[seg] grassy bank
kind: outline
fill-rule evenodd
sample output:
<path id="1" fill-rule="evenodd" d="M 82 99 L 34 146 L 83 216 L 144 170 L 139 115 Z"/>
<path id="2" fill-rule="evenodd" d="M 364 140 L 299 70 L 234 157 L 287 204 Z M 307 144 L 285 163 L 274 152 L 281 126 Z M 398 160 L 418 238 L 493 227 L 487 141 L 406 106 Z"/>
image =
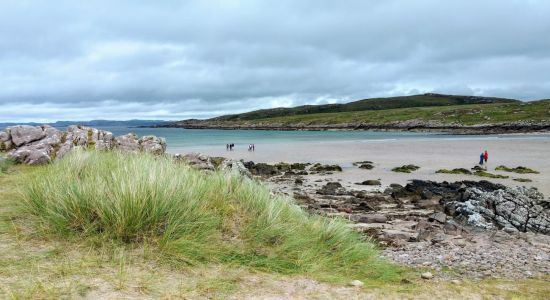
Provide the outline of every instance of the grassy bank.
<path id="1" fill-rule="evenodd" d="M 24 211 L 34 216 L 44 230 L 65 237 L 75 237 L 117 241 L 121 243 L 145 243 L 156 247 L 169 258 L 185 264 L 217 263 L 251 267 L 259 270 L 289 274 L 306 274 L 319 278 L 339 281 L 352 279 L 368 280 L 397 280 L 398 268 L 381 260 L 372 242 L 363 241 L 341 221 L 309 215 L 285 198 L 271 195 L 266 187 L 239 176 L 222 173 L 205 174 L 183 165 L 174 164 L 170 159 L 139 154 L 125 155 L 116 153 L 76 152 L 60 162 L 39 169 L 27 176 L 21 190 Z"/>
<path id="2" fill-rule="evenodd" d="M 374 299 L 387 298 L 428 299 L 438 298 L 443 299 L 485 298 L 544 299 L 550 291 L 547 279 L 462 281 L 459 285 L 443 281 L 426 281 L 419 278 L 419 270 L 404 273 L 408 281 L 395 281 L 395 276 L 377 276 L 371 269 L 377 269 L 379 274 L 396 274 L 396 268 L 372 258 L 376 253 L 369 244 L 360 243 L 355 235 L 339 229 L 339 222 L 334 223 L 308 216 L 302 213 L 283 213 L 296 210 L 293 205 L 266 195 L 266 199 L 277 202 L 270 207 L 287 206 L 280 212 L 270 209 L 271 217 L 266 218 L 268 203 L 238 204 L 237 195 L 241 195 L 243 189 L 264 193 L 264 188 L 244 182 L 218 174 L 212 176 L 222 183 L 206 190 L 212 195 L 219 195 L 218 201 L 227 201 L 226 205 L 220 203 L 214 204 L 196 191 L 187 191 L 185 195 L 193 195 L 212 208 L 222 207 L 234 217 L 222 218 L 228 222 L 217 223 L 220 230 L 211 240 L 212 245 L 194 244 L 199 249 L 209 249 L 220 246 L 229 251 L 226 255 L 213 249 L 208 256 L 195 255 L 196 251 L 182 251 L 182 244 L 170 241 L 163 231 L 146 230 L 137 234 L 124 224 L 151 223 L 147 222 L 121 222 L 132 215 L 123 194 L 131 195 L 132 191 L 153 191 L 152 187 L 163 181 L 163 189 L 176 189 L 175 184 L 181 184 L 183 189 L 195 189 L 191 178 L 210 180 L 208 176 L 189 170 L 185 166 L 173 167 L 163 165 L 165 160 L 145 157 L 145 162 L 137 162 L 141 157 L 137 156 L 129 160 L 118 157 L 102 157 L 91 154 L 73 157 L 70 163 L 42 167 L 10 166 L 6 175 L 0 178 L 0 299 L 58 299 L 62 298 L 119 299 L 135 298 L 188 299 L 296 298 L 303 299 Z M 265 242 L 265 233 L 258 233 L 253 224 L 271 224 L 282 232 L 289 226 L 318 226 L 314 233 L 324 233 L 322 242 L 309 244 L 302 252 L 306 256 L 324 249 L 339 258 L 343 253 L 341 248 L 326 249 L 327 239 L 337 233 L 342 236 L 340 245 L 362 245 L 358 249 L 368 249 L 353 257 L 367 259 L 356 263 L 357 268 L 367 268 L 367 273 L 326 258 L 332 254 L 320 254 L 318 268 L 312 267 L 310 263 L 302 263 L 303 268 L 275 268 L 252 266 L 242 260 L 228 259 L 236 256 L 230 254 L 249 252 L 249 257 L 262 256 L 268 249 L 279 258 L 274 265 L 294 257 L 296 266 L 301 258 L 294 255 L 280 255 L 276 245 Z M 106 226 L 98 215 L 85 227 L 65 221 L 74 219 L 70 215 L 83 214 L 90 209 L 78 204 L 83 195 L 121 201 L 119 206 L 110 207 L 121 216 L 116 226 Z M 324 278 L 327 272 L 334 276 L 331 281 L 345 280 L 363 274 L 374 279 L 366 280 L 365 288 L 355 288 L 340 284 L 320 282 L 311 278 Z M 44 205 L 38 206 L 29 202 L 21 207 L 22 193 L 37 192 L 44 187 Z M 313 233 L 309 230 L 293 227 L 296 233 L 287 233 L 295 240 L 320 240 L 296 235 Z M 166 182 L 156 177 L 181 173 L 191 177 L 178 177 Z M 287 217 L 288 224 L 279 223 L 283 214 L 297 217 Z M 104 160 L 105 166 L 96 166 L 100 159 Z M 300 242 L 294 242 L 294 249 L 299 249 Z M 258 223 L 251 220 L 245 223 L 246 218 L 258 219 Z M 25 201 L 34 200 L 23 194 Z M 55 180 L 67 180 L 63 185 Z M 192 240 L 199 241 L 197 233 Z M 111 194 L 117 190 L 125 193 Z M 325 269 L 335 267 L 335 272 Z M 143 166 L 153 168 L 144 171 Z M 320 265 L 329 262 L 327 268 Z M 248 213 L 237 213 L 246 209 Z M 254 231 L 258 237 L 250 236 Z"/>
<path id="3" fill-rule="evenodd" d="M 300 124 L 309 125 L 366 124 L 386 124 L 394 122 L 412 120 L 431 121 L 443 124 L 455 124 L 470 125 L 503 123 L 523 121 L 538 122 L 550 122 L 550 100 L 522 103 L 506 103 L 439 106 L 357 111 L 349 112 L 317 113 L 264 118 L 247 119 L 243 120 L 224 119 L 207 121 L 207 123 L 229 126 L 236 125 L 263 126 L 275 124 L 285 126 Z"/>

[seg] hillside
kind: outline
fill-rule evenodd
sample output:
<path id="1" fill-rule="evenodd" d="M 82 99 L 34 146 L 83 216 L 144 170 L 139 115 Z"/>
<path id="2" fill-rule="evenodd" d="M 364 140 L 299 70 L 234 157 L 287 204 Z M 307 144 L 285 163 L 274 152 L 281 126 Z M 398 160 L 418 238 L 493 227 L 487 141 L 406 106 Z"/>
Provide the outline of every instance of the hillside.
<path id="1" fill-rule="evenodd" d="M 322 113 L 288 113 L 283 116 L 271 117 L 259 117 L 256 112 L 238 115 L 220 117 L 207 120 L 185 120 L 160 127 L 178 127 L 194 129 L 214 128 L 227 129 L 297 130 L 328 130 L 332 129 L 351 130 L 365 130 L 374 129 L 378 130 L 423 131 L 432 131 L 451 132 L 457 134 L 489 134 L 542 131 L 550 131 L 550 100 L 543 100 L 528 102 L 524 102 L 502 99 L 496 100 L 492 103 L 461 104 L 449 105 L 451 98 L 442 98 L 437 106 L 421 106 L 429 102 L 416 102 L 416 107 L 373 109 L 358 111 L 328 112 Z M 404 101 L 393 98 L 388 98 L 391 105 Z M 354 102 L 345 105 L 359 105 Z"/>
<path id="2" fill-rule="evenodd" d="M 510 103 L 518 102 L 518 100 L 490 97 L 465 96 L 455 95 L 446 95 L 429 93 L 420 95 L 406 96 L 383 98 L 373 98 L 360 100 L 344 104 L 306 105 L 290 108 L 283 108 L 265 109 L 244 113 L 217 117 L 212 120 L 221 121 L 248 120 L 253 120 L 276 117 L 322 113 L 351 112 L 370 110 L 382 110 L 404 108 L 417 107 L 443 106 L 477 104 Z"/>

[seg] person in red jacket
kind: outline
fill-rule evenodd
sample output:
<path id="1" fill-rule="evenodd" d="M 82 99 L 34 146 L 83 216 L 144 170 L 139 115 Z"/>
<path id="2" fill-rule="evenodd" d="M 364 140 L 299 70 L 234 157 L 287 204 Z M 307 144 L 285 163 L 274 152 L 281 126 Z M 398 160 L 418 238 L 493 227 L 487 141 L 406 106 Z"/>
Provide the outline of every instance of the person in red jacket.
<path id="1" fill-rule="evenodd" d="M 485 150 L 484 155 L 485 167 L 487 170 L 487 163 L 489 155 L 488 156 L 488 152 L 489 151 Z"/>

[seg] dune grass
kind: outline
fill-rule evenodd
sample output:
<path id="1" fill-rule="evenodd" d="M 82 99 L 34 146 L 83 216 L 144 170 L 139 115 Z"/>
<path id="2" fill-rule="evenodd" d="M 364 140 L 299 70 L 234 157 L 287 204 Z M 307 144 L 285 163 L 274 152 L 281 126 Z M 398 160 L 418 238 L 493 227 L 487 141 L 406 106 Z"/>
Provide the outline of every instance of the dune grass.
<path id="1" fill-rule="evenodd" d="M 144 154 L 126 154 L 76 151 L 61 161 L 38 169 L 26 177 L 20 191 L 23 211 L 34 216 L 44 230 L 64 237 L 97 238 L 131 244 L 140 243 L 154 245 L 168 258 L 186 264 L 217 263 L 250 267 L 264 271 L 292 274 L 302 274 L 336 282 L 350 279 L 391 281 L 399 279 L 400 269 L 380 259 L 373 243 L 364 241 L 341 220 L 309 215 L 286 198 L 272 195 L 267 187 L 237 175 L 219 172 L 207 174 L 194 170 L 183 164 L 176 164 L 166 157 L 155 157 Z"/>

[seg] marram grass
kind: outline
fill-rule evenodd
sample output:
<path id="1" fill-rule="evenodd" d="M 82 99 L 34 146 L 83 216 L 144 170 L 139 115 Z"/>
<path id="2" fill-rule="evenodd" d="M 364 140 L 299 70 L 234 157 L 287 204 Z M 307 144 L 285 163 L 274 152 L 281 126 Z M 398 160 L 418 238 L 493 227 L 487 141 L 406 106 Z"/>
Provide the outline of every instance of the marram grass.
<path id="1" fill-rule="evenodd" d="M 288 274 L 303 274 L 337 280 L 349 279 L 376 280 L 397 280 L 399 269 L 381 259 L 372 242 L 362 240 L 358 234 L 347 228 L 344 221 L 309 215 L 285 197 L 272 195 L 267 187 L 235 174 L 216 172 L 207 174 L 176 163 L 165 157 L 156 157 L 144 154 L 129 154 L 76 151 L 60 161 L 38 169 L 27 177 L 21 187 L 22 203 L 25 211 L 35 216 L 46 230 L 64 236 L 70 235 L 85 238 L 99 237 L 126 243 L 151 243 L 158 246 L 162 254 L 188 264 L 207 263 L 233 264 Z"/>

